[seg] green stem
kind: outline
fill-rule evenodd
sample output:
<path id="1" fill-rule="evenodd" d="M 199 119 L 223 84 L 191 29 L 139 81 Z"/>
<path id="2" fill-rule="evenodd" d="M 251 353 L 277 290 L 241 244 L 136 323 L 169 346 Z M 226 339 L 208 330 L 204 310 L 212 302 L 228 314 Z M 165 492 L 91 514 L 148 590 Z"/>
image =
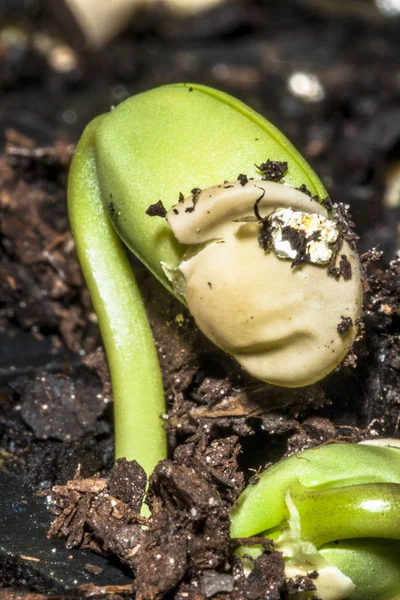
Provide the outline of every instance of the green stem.
<path id="1" fill-rule="evenodd" d="M 107 355 L 113 387 L 115 423 L 116 458 L 125 457 L 129 460 L 135 459 L 150 475 L 158 461 L 166 457 L 166 437 L 161 420 L 161 415 L 165 411 L 163 385 L 156 349 L 140 293 L 122 244 L 103 205 L 98 181 L 94 143 L 94 135 L 101 117 L 89 125 L 79 143 L 71 168 L 69 183 L 69 213 L 79 259 L 98 319 Z"/>
<path id="2" fill-rule="evenodd" d="M 352 580 L 356 587 L 355 591 L 349 596 L 348 600 L 400 600 L 400 542 L 392 540 L 370 539 L 360 539 L 356 540 L 346 540 L 327 545 L 320 549 L 320 553 L 329 563 L 333 564 Z"/>
<path id="3" fill-rule="evenodd" d="M 292 489 L 290 493 L 291 499 L 299 513 L 301 525 L 301 540 L 312 542 L 317 548 L 326 543 L 341 539 L 372 538 L 400 539 L 400 484 L 386 483 L 368 483 L 370 484 L 351 485 L 343 487 L 314 490 L 297 487 Z"/>

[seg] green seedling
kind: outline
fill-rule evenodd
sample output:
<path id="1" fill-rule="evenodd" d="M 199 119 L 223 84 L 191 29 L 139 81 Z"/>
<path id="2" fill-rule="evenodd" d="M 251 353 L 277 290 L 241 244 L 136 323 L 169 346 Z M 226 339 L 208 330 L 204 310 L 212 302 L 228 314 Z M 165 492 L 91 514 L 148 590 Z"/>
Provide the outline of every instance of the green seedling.
<path id="1" fill-rule="evenodd" d="M 400 453 L 398 441 L 386 440 L 383 445 L 365 444 L 356 445 L 342 444 L 324 446 L 304 451 L 281 461 L 265 471 L 255 485 L 247 486 L 231 516 L 231 534 L 235 539 L 261 535 L 274 540 L 276 548 L 284 553 L 287 578 L 318 572 L 318 577 L 314 580 L 317 590 L 309 594 L 303 593 L 302 600 L 316 595 L 323 600 L 398 600 L 400 596 Z M 262 551 L 260 547 L 240 548 L 240 554 L 256 558 Z"/>
<path id="2" fill-rule="evenodd" d="M 344 358 L 355 336 L 362 303 L 360 272 L 357 255 L 329 206 L 320 202 L 327 194 L 320 180 L 290 142 L 270 123 L 241 102 L 221 92 L 200 85 L 180 84 L 165 86 L 130 98 L 112 111 L 95 119 L 85 130 L 73 160 L 69 183 L 69 212 L 79 258 L 88 285 L 104 341 L 112 379 L 115 411 L 116 455 L 138 460 L 149 475 L 158 461 L 166 457 L 166 440 L 160 417 L 165 410 L 162 380 L 152 335 L 135 278 L 125 254 L 125 244 L 172 294 L 188 306 L 201 330 L 218 346 L 232 355 L 252 375 L 269 383 L 290 387 L 308 385 L 327 375 Z"/>

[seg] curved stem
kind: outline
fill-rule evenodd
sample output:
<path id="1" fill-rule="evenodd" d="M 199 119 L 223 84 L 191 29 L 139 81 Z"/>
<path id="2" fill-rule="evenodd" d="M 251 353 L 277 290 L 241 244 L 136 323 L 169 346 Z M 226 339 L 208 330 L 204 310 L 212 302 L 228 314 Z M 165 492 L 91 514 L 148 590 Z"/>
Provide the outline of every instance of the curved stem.
<path id="1" fill-rule="evenodd" d="M 129 460 L 135 459 L 150 475 L 158 461 L 166 457 L 166 437 L 161 420 L 161 415 L 165 411 L 162 379 L 154 342 L 139 290 L 121 242 L 115 231 L 102 201 L 96 169 L 96 160 L 94 146 L 94 135 L 101 117 L 91 123 L 82 137 L 73 160 L 70 173 L 68 197 L 70 219 L 80 262 L 98 319 L 107 355 L 113 387 L 115 423 L 116 458 L 125 457 Z"/>
<path id="2" fill-rule="evenodd" d="M 333 487 L 326 489 L 307 489 L 303 486 L 294 488 L 290 492 L 290 496 L 300 516 L 301 530 L 301 540 L 309 541 L 318 548 L 323 544 L 337 540 L 355 538 L 377 538 L 400 539 L 400 484 L 384 483 L 371 483 L 369 484 L 351 485 L 337 488 Z"/>

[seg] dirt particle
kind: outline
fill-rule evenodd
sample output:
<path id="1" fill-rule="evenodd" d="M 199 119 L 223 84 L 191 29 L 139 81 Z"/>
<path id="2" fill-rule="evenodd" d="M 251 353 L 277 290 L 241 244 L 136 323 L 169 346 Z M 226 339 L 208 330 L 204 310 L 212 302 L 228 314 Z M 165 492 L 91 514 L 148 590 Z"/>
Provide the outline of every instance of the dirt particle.
<path id="1" fill-rule="evenodd" d="M 310 192 L 305 184 L 302 184 L 299 188 L 295 188 L 299 191 L 305 194 L 310 197 L 310 199 L 314 201 L 318 201 L 319 199 L 317 195 L 312 195 L 312 193 Z"/>
<path id="2" fill-rule="evenodd" d="M 232 574 L 219 573 L 213 570 L 211 571 L 206 571 L 202 576 L 200 580 L 202 590 L 206 597 L 209 598 L 219 593 L 228 593 L 233 591 L 234 587 L 234 578 Z"/>
<path id="3" fill-rule="evenodd" d="M 269 181 L 274 181 L 276 182 L 281 180 L 286 172 L 288 168 L 288 163 L 285 161 L 273 161 L 267 158 L 267 161 L 259 165 L 259 166 L 255 164 L 256 168 L 262 173 L 262 180 Z"/>
<path id="4" fill-rule="evenodd" d="M 248 181 L 247 175 L 243 174 L 239 174 L 237 178 L 237 179 L 243 187 L 244 186 L 247 184 L 249 180 Z"/>
<path id="5" fill-rule="evenodd" d="M 110 200 L 108 209 L 109 208 L 110 215 L 113 219 L 114 218 L 117 216 L 115 207 L 113 202 L 111 201 Z M 110 196 L 111 198 L 111 195 Z"/>
<path id="6" fill-rule="evenodd" d="M 161 200 L 157 201 L 159 202 L 153 204 L 149 206 L 146 212 L 147 215 L 153 217 L 155 216 L 165 218 L 167 212 Z"/>
<path id="7" fill-rule="evenodd" d="M 342 315 L 342 319 L 340 323 L 338 324 L 337 329 L 338 333 L 341 335 L 345 334 L 350 328 L 353 324 L 352 318 L 348 317 L 343 317 Z"/>
<path id="8" fill-rule="evenodd" d="M 330 212 L 333 208 L 333 204 L 331 199 L 328 197 L 327 197 L 321 200 L 322 207 L 323 205 L 325 209 Z"/>
<path id="9" fill-rule="evenodd" d="M 103 573 L 104 571 L 104 569 L 98 565 L 87 563 L 85 566 L 85 570 L 90 573 L 95 575 L 99 575 Z"/>
<path id="10" fill-rule="evenodd" d="M 352 274 L 352 270 L 351 265 L 346 255 L 343 254 L 339 263 L 339 268 L 344 279 L 347 280 L 351 279 Z"/>
<path id="11" fill-rule="evenodd" d="M 110 472 L 108 483 L 108 487 L 111 495 L 121 500 L 129 506 L 135 512 L 139 512 L 142 504 L 147 481 L 146 475 L 142 467 L 135 461 L 128 461 L 124 458 L 120 458 Z"/>

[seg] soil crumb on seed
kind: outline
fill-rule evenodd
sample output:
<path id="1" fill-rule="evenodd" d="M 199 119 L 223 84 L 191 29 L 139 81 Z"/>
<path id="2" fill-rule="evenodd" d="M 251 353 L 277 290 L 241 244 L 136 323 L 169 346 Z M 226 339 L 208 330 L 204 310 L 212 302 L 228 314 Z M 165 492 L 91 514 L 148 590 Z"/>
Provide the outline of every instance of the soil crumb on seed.
<path id="1" fill-rule="evenodd" d="M 285 161 L 276 161 L 267 159 L 267 161 L 259 165 L 255 165 L 258 170 L 262 173 L 262 180 L 269 181 L 273 181 L 277 182 L 281 180 L 284 176 L 288 168 L 288 163 Z"/>
<path id="2" fill-rule="evenodd" d="M 155 216 L 165 218 L 167 212 L 161 200 L 158 201 L 158 202 L 151 205 L 147 208 L 146 213 L 149 216 L 153 217 Z"/>

